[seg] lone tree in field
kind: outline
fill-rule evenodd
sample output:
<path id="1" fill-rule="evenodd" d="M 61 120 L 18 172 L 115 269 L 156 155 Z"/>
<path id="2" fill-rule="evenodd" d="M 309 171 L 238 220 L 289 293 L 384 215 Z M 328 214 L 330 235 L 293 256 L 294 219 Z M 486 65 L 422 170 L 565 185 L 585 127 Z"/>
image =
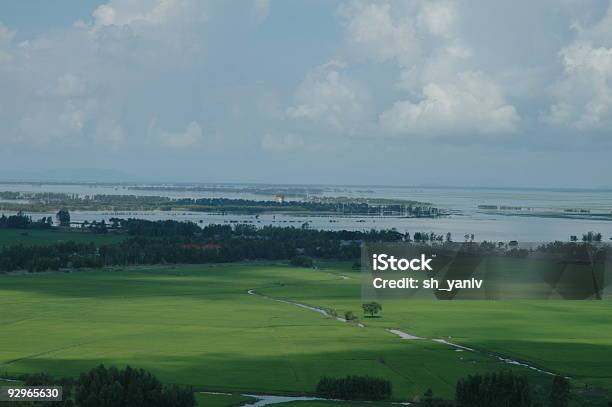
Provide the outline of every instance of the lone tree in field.
<path id="1" fill-rule="evenodd" d="M 556 375 L 553 380 L 553 381 L 549 398 L 550 403 L 550 407 L 567 407 L 569 402 L 569 398 L 570 386 L 569 380 L 562 376 Z"/>
<path id="2" fill-rule="evenodd" d="M 71 220 L 69 211 L 64 209 L 60 209 L 56 215 L 56 218 L 60 226 L 65 227 L 69 227 L 70 225 L 70 220 Z"/>
<path id="3" fill-rule="evenodd" d="M 382 306 L 379 303 L 375 302 L 369 302 L 371 303 L 366 303 L 362 304 L 362 308 L 364 312 L 365 313 L 370 314 L 371 318 L 372 317 L 376 314 L 382 310 Z"/>

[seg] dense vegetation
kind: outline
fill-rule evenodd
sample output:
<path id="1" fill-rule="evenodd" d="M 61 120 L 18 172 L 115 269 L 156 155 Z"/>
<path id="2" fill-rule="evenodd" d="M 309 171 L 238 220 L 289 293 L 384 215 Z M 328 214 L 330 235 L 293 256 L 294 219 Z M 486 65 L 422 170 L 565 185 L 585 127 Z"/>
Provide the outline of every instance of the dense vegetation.
<path id="1" fill-rule="evenodd" d="M 276 260 L 296 258 L 308 267 L 308 257 L 344 259 L 353 259 L 359 256 L 361 241 L 401 241 L 405 235 L 394 231 L 351 232 L 347 231 L 324 231 L 292 228 L 266 227 L 259 229 L 249 225 L 212 225 L 201 228 L 194 223 L 170 221 L 151 221 L 132 219 L 113 219 L 110 227 L 114 233 L 127 234 L 132 237 L 117 243 L 96 245 L 92 243 L 61 242 L 43 246 L 10 245 L 0 249 L 0 271 L 27 270 L 31 272 L 69 268 L 101 267 L 108 265 L 131 265 L 181 263 L 201 264 L 214 262 L 219 263 L 248 260 Z M 102 230 L 98 223 L 95 231 L 108 233 L 108 229 L 104 223 Z M 73 232 L 77 234 L 90 232 Z"/>
<path id="2" fill-rule="evenodd" d="M 510 371 L 506 372 L 473 375 L 461 380 L 457 383 L 456 394 L 456 407 L 529 407 L 532 405 L 531 398 L 531 391 L 529 383 L 525 377 L 517 376 Z"/>
<path id="3" fill-rule="evenodd" d="M 20 212 L 15 215 L 5 216 L 3 213 L 0 217 L 0 229 L 49 229 L 53 226 L 53 221 L 51 217 L 44 217 L 34 222 L 31 217 L 25 215 Z"/>
<path id="4" fill-rule="evenodd" d="M 80 374 L 78 378 L 55 378 L 45 373 L 27 374 L 20 377 L 23 386 L 62 386 L 62 401 L 42 402 L 34 402 L 29 405 L 42 405 L 54 407 L 195 407 L 195 400 L 192 388 L 172 385 L 164 385 L 151 373 L 142 369 L 134 369 L 128 366 L 124 369 L 114 367 L 106 368 L 102 364 L 87 372 Z"/>
<path id="5" fill-rule="evenodd" d="M 441 244 L 452 244 L 449 234 L 444 241 L 438 235 L 416 232 L 413 236 L 393 230 L 349 231 L 331 231 L 303 228 L 266 226 L 260 229 L 252 225 L 210 225 L 202 228 L 193 222 L 161 221 L 111 218 L 108 225 L 104 222 L 93 222 L 77 231 L 67 232 L 67 228 L 63 229 L 65 235 L 75 237 L 47 245 L 12 244 L 0 248 L 0 271 L 26 270 L 33 272 L 52 270 L 112 266 L 191 263 L 195 264 L 232 262 L 250 260 L 290 260 L 293 265 L 312 268 L 312 258 L 327 259 L 352 260 L 359 258 L 361 244 L 365 242 L 437 241 Z M 536 248 L 543 253 L 568 255 L 573 261 L 584 262 L 593 259 L 602 264 L 605 251 L 587 243 L 573 242 L 555 242 Z M 530 251 L 488 242 L 474 243 L 468 242 L 461 250 L 472 253 L 496 253 L 509 257 L 526 257 Z M 20 229 L 51 229 L 49 219 L 34 222 L 27 216 L 20 214 L 0 218 L 0 228 L 10 226 Z M 108 240 L 104 243 L 81 239 L 85 236 L 124 236 L 120 241 Z M 60 211 L 56 217 L 64 219 L 70 215 Z"/>
<path id="6" fill-rule="evenodd" d="M 142 369 L 133 369 L 129 366 L 122 370 L 112 367 L 108 369 L 101 365 L 86 373 L 81 374 L 76 384 L 75 399 L 76 407 L 192 407 L 196 404 L 192 389 L 175 386 L 165 386 L 152 374 Z"/>
<path id="7" fill-rule="evenodd" d="M 322 377 L 318 383 L 316 389 L 317 394 L 323 397 L 332 399 L 355 400 L 382 400 L 390 398 L 392 394 L 392 385 L 390 381 L 380 378 L 364 376 L 348 376 L 343 378 Z"/>
<path id="8" fill-rule="evenodd" d="M 569 403 L 570 393 L 570 383 L 568 379 L 562 376 L 556 375 L 553 380 L 550 393 L 549 398 L 550 407 L 567 407 Z"/>

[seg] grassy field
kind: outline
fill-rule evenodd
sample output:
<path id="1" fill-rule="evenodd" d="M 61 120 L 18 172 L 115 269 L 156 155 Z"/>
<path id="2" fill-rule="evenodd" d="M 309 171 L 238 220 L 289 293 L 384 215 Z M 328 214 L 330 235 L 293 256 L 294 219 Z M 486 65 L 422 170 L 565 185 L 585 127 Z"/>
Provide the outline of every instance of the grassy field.
<path id="1" fill-rule="evenodd" d="M 612 326 L 606 322 L 612 312 L 612 301 L 567 301 L 559 300 L 537 301 L 436 301 L 402 300 L 383 300 L 382 318 L 364 318 L 365 323 L 370 327 L 395 328 L 420 336 L 432 338 L 452 338 L 453 342 L 473 348 L 484 349 L 517 359 L 527 361 L 542 368 L 580 380 L 612 389 L 612 367 L 600 362 L 604 359 L 612 360 Z M 297 285 L 288 284 L 281 287 L 272 287 L 261 291 L 269 295 L 336 309 L 341 313 L 346 310 L 360 311 L 362 301 L 359 297 L 359 273 L 339 265 L 331 265 L 321 270 L 339 276 L 336 280 L 326 282 L 324 290 L 319 283 L 304 282 Z M 348 276 L 349 280 L 342 279 L 339 275 Z"/>
<path id="2" fill-rule="evenodd" d="M 402 340 L 385 329 L 396 328 L 424 337 L 449 338 L 454 342 L 528 361 L 540 367 L 570 376 L 574 383 L 612 390 L 612 326 L 608 323 L 612 307 L 610 302 L 581 302 L 383 301 L 382 318 L 364 318 L 365 328 L 339 322 L 303 308 L 246 293 L 249 288 L 271 296 L 334 309 L 359 311 L 361 303 L 358 275 L 346 264 L 329 263 L 317 271 L 270 264 L 190 266 L 136 268 L 116 272 L 51 273 L 40 275 L 0 276 L 0 371 L 11 374 L 44 371 L 57 375 L 75 375 L 100 363 L 120 365 L 129 364 L 151 370 L 165 382 L 193 385 L 198 390 L 215 390 L 235 393 L 294 394 L 312 393 L 321 375 L 340 376 L 351 374 L 381 376 L 392 380 L 396 400 L 410 399 L 430 388 L 439 396 L 452 397 L 456 380 L 469 374 L 504 369 L 512 369 L 530 376 L 541 394 L 546 392 L 551 378 L 523 367 L 505 364 L 484 353 L 458 351 L 446 345 L 426 340 Z M 303 407 L 311 407 L 307 402 L 296 402 Z"/>
<path id="3" fill-rule="evenodd" d="M 93 242 L 97 244 L 107 244 L 116 243 L 126 238 L 128 236 L 113 234 L 97 234 L 75 231 L 42 230 L 30 229 L 0 229 L 0 246 L 7 246 L 17 244 L 21 244 L 30 246 L 39 245 L 48 245 L 64 241 L 73 241 L 83 243 Z"/>

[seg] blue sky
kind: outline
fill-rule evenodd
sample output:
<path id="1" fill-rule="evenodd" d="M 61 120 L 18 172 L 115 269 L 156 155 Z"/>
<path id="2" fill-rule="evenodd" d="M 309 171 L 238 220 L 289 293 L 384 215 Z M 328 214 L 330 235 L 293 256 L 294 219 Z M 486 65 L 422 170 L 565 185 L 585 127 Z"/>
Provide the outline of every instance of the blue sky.
<path id="1" fill-rule="evenodd" d="M 88 18 L 97 7 L 105 3 L 103 0 L 54 0 L 51 2 L 47 0 L 36 0 L 16 1 L 10 0 L 0 2 L 0 11 L 1 21 L 7 26 L 17 30 L 18 38 L 25 39 L 31 38 L 35 36 L 43 35 L 50 30 L 64 28 L 71 25 L 79 19 Z"/>
<path id="2" fill-rule="evenodd" d="M 610 153 L 612 149 L 612 9 L 608 1 L 549 0 L 504 2 L 435 0 L 425 1 L 286 1 L 258 0 L 235 2 L 195 0 L 151 0 L 57 1 L 30 0 L 0 2 L 0 171 L 13 178 L 23 174 L 43 174 L 62 169 L 64 175 L 107 172 L 152 181 L 379 184 L 580 187 L 610 187 Z"/>

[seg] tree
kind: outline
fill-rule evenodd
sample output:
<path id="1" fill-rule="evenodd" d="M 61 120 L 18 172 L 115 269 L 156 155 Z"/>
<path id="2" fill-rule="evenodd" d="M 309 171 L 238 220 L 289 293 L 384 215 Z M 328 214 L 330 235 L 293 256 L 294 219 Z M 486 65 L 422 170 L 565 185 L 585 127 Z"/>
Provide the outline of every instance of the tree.
<path id="1" fill-rule="evenodd" d="M 357 320 L 357 318 L 352 311 L 348 310 L 350 311 L 345 311 L 344 316 L 345 320 L 348 321 L 352 321 Z"/>
<path id="2" fill-rule="evenodd" d="M 24 386 L 41 387 L 45 387 L 62 386 L 62 401 L 55 401 L 40 403 L 32 403 L 31 406 L 38 406 L 43 404 L 49 407 L 74 407 L 75 405 L 72 399 L 72 379 L 57 379 L 45 373 L 37 373 L 33 374 L 26 374 L 20 377 L 21 380 Z M 24 404 L 19 403 L 20 407 L 31 405 L 29 404 L 22 405 Z M 7 402 L 6 406 L 15 404 Z M 0 402 L 0 406 L 4 406 L 3 402 Z"/>
<path id="3" fill-rule="evenodd" d="M 195 400 L 192 389 L 173 386 L 165 386 L 152 374 L 142 369 L 134 369 L 128 366 L 123 371 L 114 367 L 106 368 L 101 365 L 88 372 L 81 374 L 76 384 L 75 402 L 80 407 L 195 407 Z"/>
<path id="4" fill-rule="evenodd" d="M 56 217 L 57 220 L 60 226 L 65 227 L 69 227 L 70 225 L 70 221 L 71 219 L 69 211 L 64 209 L 62 209 L 57 212 Z"/>
<path id="5" fill-rule="evenodd" d="M 456 397 L 455 401 L 457 407 L 532 407 L 530 385 L 525 377 L 517 376 L 510 371 L 506 372 L 481 374 L 472 375 L 458 381 L 456 388 Z"/>
<path id="6" fill-rule="evenodd" d="M 291 265 L 299 267 L 312 268 L 314 263 L 313 264 L 313 260 L 310 256 L 299 255 L 294 257 L 290 260 Z"/>
<path id="7" fill-rule="evenodd" d="M 382 311 L 382 307 L 379 303 L 375 302 L 369 302 L 371 303 L 366 303 L 362 304 L 362 308 L 364 312 L 364 313 L 368 313 L 372 317 L 379 312 Z"/>
<path id="8" fill-rule="evenodd" d="M 419 406 L 426 407 L 452 407 L 452 404 L 434 396 L 432 389 L 428 389 L 423 395 Z"/>
<path id="9" fill-rule="evenodd" d="M 428 388 L 423 395 L 422 403 L 427 406 L 430 406 L 433 398 L 433 392 L 431 388 Z"/>
<path id="10" fill-rule="evenodd" d="M 317 385 L 316 390 L 317 394 L 323 397 L 332 399 L 353 400 L 381 400 L 388 399 L 392 394 L 392 386 L 391 382 L 385 379 L 365 376 L 348 376 L 344 378 L 322 377 Z"/>
<path id="11" fill-rule="evenodd" d="M 549 398 L 550 403 L 550 407 L 567 407 L 569 402 L 570 383 L 568 379 L 562 376 L 556 375 L 553 380 L 553 381 Z"/>

